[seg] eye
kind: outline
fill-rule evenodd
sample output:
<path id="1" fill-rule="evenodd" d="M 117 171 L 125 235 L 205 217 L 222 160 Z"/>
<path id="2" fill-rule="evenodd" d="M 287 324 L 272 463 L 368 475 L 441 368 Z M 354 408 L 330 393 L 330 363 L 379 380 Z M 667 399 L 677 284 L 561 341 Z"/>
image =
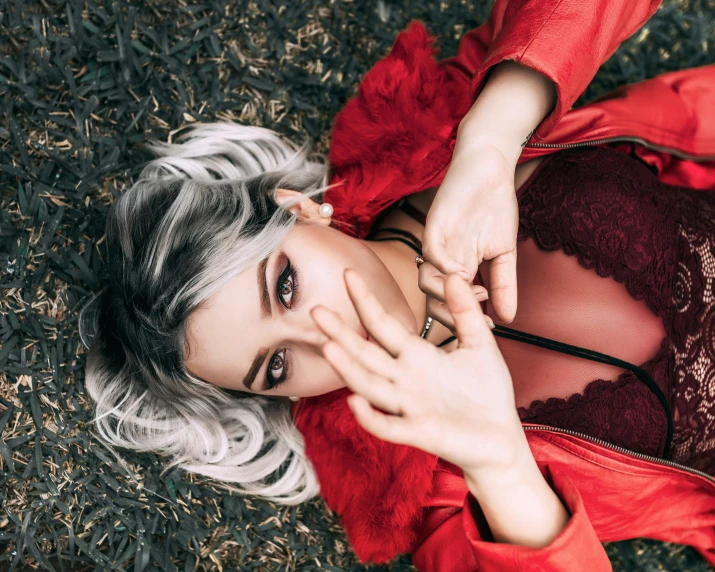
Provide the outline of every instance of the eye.
<path id="1" fill-rule="evenodd" d="M 285 350 L 281 350 L 281 351 L 274 353 L 269 362 L 267 372 L 267 386 L 272 389 L 285 380 L 287 373 L 287 366 Z"/>
<path id="2" fill-rule="evenodd" d="M 295 272 L 289 260 L 286 259 L 286 266 L 279 276 L 277 284 L 277 296 L 283 306 L 288 309 L 291 309 L 293 304 L 293 299 L 296 288 L 296 279 Z"/>

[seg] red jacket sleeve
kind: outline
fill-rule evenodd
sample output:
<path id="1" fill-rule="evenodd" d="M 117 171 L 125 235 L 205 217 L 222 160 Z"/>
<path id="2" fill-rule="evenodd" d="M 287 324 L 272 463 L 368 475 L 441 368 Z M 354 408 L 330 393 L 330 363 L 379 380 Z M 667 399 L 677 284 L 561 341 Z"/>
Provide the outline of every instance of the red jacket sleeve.
<path id="1" fill-rule="evenodd" d="M 463 36 L 456 57 L 441 60 L 442 64 L 459 70 L 471 77 L 469 96 L 473 104 L 484 85 L 490 68 L 505 60 L 511 60 L 527 66 L 545 75 L 555 82 L 557 93 L 557 105 L 539 126 L 534 136 L 536 141 L 545 137 L 584 91 L 601 65 L 615 52 L 619 45 L 638 30 L 657 10 L 661 0 L 593 0 L 586 2 L 582 0 L 496 0 L 487 22 Z"/>
<path id="2" fill-rule="evenodd" d="M 426 535 L 413 554 L 413 564 L 422 572 L 505 572 L 531 570 L 538 570 L 542 572 L 567 572 L 584 569 L 584 562 L 590 572 L 606 572 L 612 570 L 610 562 L 587 516 L 582 499 L 577 488 L 567 476 L 547 471 L 546 478 L 571 515 L 568 524 L 548 546 L 538 549 L 523 546 L 493 542 L 485 520 L 474 497 L 468 493 L 464 499 L 461 508 L 453 507 L 448 516 Z M 433 511 L 445 510 L 446 507 L 433 507 Z"/>

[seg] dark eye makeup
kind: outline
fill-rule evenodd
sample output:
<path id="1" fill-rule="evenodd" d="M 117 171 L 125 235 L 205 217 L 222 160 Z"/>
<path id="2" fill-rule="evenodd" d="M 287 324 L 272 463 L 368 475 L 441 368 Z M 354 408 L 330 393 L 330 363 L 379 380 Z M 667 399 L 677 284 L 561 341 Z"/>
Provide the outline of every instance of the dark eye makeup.
<path id="1" fill-rule="evenodd" d="M 297 275 L 289 259 L 285 256 L 285 266 L 278 279 L 276 289 L 277 298 L 286 309 L 291 309 L 293 306 L 297 298 Z"/>
<path id="2" fill-rule="evenodd" d="M 297 274 L 289 258 L 285 255 L 281 255 L 280 260 L 284 266 L 278 277 L 276 284 L 276 297 L 284 308 L 289 310 L 293 308 L 298 299 L 298 279 Z M 290 369 L 290 359 L 288 349 L 282 349 L 272 355 L 269 361 L 266 374 L 266 385 L 269 390 L 275 388 L 287 379 Z"/>
<path id="3" fill-rule="evenodd" d="M 277 387 L 280 383 L 284 382 L 287 377 L 289 369 L 289 359 L 287 350 L 283 349 L 273 354 L 268 364 L 267 371 L 267 386 L 269 390 Z"/>

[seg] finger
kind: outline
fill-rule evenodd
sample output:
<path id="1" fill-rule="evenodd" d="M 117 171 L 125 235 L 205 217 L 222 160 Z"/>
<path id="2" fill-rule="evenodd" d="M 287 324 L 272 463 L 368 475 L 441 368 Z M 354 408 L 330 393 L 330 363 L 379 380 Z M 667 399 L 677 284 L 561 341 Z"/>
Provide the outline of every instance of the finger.
<path id="1" fill-rule="evenodd" d="M 488 261 L 489 269 L 491 297 L 493 306 L 498 318 L 505 323 L 511 323 L 514 319 L 517 308 L 517 281 L 516 248 L 514 250 L 500 255 Z"/>
<path id="2" fill-rule="evenodd" d="M 400 414 L 399 408 L 401 401 L 397 388 L 387 380 L 371 373 L 363 367 L 336 343 L 336 342 L 330 341 L 323 346 L 323 353 L 326 359 L 354 393 L 361 395 L 373 405 L 389 413 Z"/>
<path id="3" fill-rule="evenodd" d="M 470 280 L 469 271 L 466 265 L 461 262 L 454 257 L 453 253 L 449 252 L 444 241 L 444 230 L 434 223 L 432 217 L 428 216 L 424 232 L 422 238 L 422 247 L 424 256 L 444 275 L 451 274 L 458 274 L 466 280 Z"/>
<path id="4" fill-rule="evenodd" d="M 448 307 L 453 319 L 456 334 L 460 347 L 477 347 L 489 344 L 496 344 L 495 340 L 484 318 L 484 314 L 479 303 L 470 294 L 466 282 L 456 275 L 451 275 L 447 278 L 445 291 Z"/>
<path id="5" fill-rule="evenodd" d="M 428 304 L 428 314 L 438 321 L 455 334 L 455 327 L 453 318 L 447 305 L 443 303 L 436 302 L 432 305 Z M 485 314 L 483 314 L 484 321 L 486 322 L 490 329 L 494 329 L 495 325 L 491 317 Z"/>
<path id="6" fill-rule="evenodd" d="M 448 329 L 454 334 L 454 324 L 453 319 L 446 304 L 432 299 L 428 299 L 427 308 L 427 314 L 435 320 L 440 323 Z"/>
<path id="7" fill-rule="evenodd" d="M 354 330 L 347 326 L 341 317 L 336 313 L 322 306 L 317 306 L 311 310 L 311 315 L 322 332 L 335 342 L 355 360 L 371 372 L 388 379 L 392 379 L 394 368 L 394 360 L 386 351 L 375 344 L 367 341 Z"/>
<path id="8" fill-rule="evenodd" d="M 344 276 L 347 287 L 348 293 L 362 323 L 371 337 L 377 341 L 393 358 L 398 356 L 412 335 L 399 321 L 387 313 L 356 271 L 347 269 Z"/>
<path id="9" fill-rule="evenodd" d="M 450 274 L 457 274 L 466 280 L 470 280 L 469 271 L 463 264 L 456 260 L 450 255 L 442 242 L 437 240 L 430 240 L 425 230 L 425 239 L 423 243 L 424 247 L 424 255 L 436 269 L 445 275 Z"/>
<path id="10" fill-rule="evenodd" d="M 487 289 L 482 286 L 476 285 L 471 285 L 471 289 L 477 301 L 481 302 L 487 300 L 489 296 Z"/>
<path id="11" fill-rule="evenodd" d="M 383 440 L 399 444 L 404 444 L 411 445 L 414 438 L 415 430 L 409 420 L 403 417 L 388 415 L 379 412 L 372 408 L 369 402 L 363 396 L 355 394 L 348 397 L 348 404 L 360 425 L 366 430 L 372 434 Z"/>
<path id="12" fill-rule="evenodd" d="M 433 265 L 429 261 L 425 261 L 419 268 L 418 273 L 418 285 L 421 291 L 430 296 L 444 303 L 444 285 L 445 275 L 441 272 Z"/>
<path id="13" fill-rule="evenodd" d="M 418 279 L 418 286 L 428 297 L 439 301 L 445 303 L 444 292 L 445 276 L 440 273 L 431 265 L 423 274 L 422 269 L 429 264 L 426 261 L 420 268 Z M 470 284 L 470 289 L 479 301 L 484 301 L 490 297 L 486 288 L 477 284 Z"/>

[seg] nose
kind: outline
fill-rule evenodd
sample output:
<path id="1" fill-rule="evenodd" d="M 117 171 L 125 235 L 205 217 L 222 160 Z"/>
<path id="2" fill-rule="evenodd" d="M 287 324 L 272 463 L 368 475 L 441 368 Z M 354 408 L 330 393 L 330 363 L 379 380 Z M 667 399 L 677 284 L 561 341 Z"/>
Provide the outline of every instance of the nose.
<path id="1" fill-rule="evenodd" d="M 286 315 L 286 320 L 282 320 L 280 326 L 281 330 L 280 334 L 287 342 L 309 346 L 319 352 L 321 352 L 323 346 L 329 339 L 319 328 L 311 316 L 309 310 Z"/>

